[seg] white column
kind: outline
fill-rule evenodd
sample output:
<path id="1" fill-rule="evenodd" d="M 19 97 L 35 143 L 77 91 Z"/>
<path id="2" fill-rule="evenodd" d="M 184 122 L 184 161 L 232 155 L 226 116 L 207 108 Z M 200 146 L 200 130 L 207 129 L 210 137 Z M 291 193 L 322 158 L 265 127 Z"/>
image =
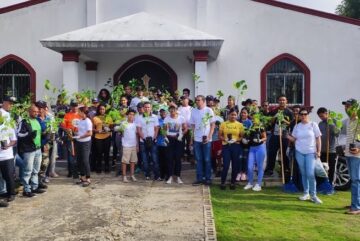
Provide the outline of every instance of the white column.
<path id="1" fill-rule="evenodd" d="M 195 73 L 197 75 L 200 77 L 198 83 L 195 82 L 195 96 L 199 95 L 203 95 L 205 96 L 209 94 L 208 91 L 207 65 L 208 55 L 208 51 L 194 51 Z"/>
<path id="2" fill-rule="evenodd" d="M 86 88 L 83 89 L 86 89 L 95 90 L 96 92 L 96 81 L 97 67 L 98 63 L 94 61 L 87 61 L 86 63 L 85 61 L 86 69 L 86 74 L 85 72 L 86 78 Z"/>
<path id="3" fill-rule="evenodd" d="M 79 90 L 79 62 L 78 64 L 79 58 L 79 53 L 75 51 L 64 51 L 63 53 L 62 51 L 63 57 L 63 81 L 64 89 L 68 91 L 69 95 L 71 95 Z"/>

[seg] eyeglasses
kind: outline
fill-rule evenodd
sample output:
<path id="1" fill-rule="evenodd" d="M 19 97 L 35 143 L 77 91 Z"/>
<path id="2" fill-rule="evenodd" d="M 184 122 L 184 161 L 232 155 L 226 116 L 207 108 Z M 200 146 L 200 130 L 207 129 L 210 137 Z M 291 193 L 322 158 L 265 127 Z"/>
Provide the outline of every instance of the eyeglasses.
<path id="1" fill-rule="evenodd" d="M 308 115 L 308 113 L 301 113 L 298 115 L 304 116 Z"/>

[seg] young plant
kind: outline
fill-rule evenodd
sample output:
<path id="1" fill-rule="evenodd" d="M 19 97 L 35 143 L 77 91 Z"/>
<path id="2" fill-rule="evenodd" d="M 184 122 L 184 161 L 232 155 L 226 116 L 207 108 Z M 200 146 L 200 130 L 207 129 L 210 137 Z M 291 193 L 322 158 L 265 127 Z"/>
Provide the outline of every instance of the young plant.
<path id="1" fill-rule="evenodd" d="M 206 134 L 204 133 L 206 133 L 206 129 L 207 127 L 210 123 L 210 121 L 213 117 L 210 113 L 206 113 L 202 118 L 201 128 L 202 128 L 203 135 L 202 139 L 203 137 L 203 142 L 206 142 L 207 138 Z"/>
<path id="2" fill-rule="evenodd" d="M 216 94 L 217 98 L 218 96 L 219 101 L 222 99 L 220 98 L 224 96 L 224 93 L 220 90 L 218 90 Z"/>
<path id="3" fill-rule="evenodd" d="M 339 133 L 343 125 L 342 118 L 343 120 L 343 114 L 334 112 L 329 110 L 329 115 L 328 124 L 330 125 L 334 125 L 335 127 L 335 132 L 338 133 Z"/>
<path id="4" fill-rule="evenodd" d="M 195 84 L 195 88 L 198 94 L 198 92 L 199 84 L 204 82 L 204 81 L 200 79 L 200 76 L 194 73 L 193 72 L 192 77 L 193 79 Z"/>
<path id="5" fill-rule="evenodd" d="M 114 87 L 112 92 L 111 93 L 111 98 L 113 101 L 113 105 L 116 109 L 119 106 L 121 97 L 123 96 L 125 92 L 124 87 L 122 84 L 119 84 Z"/>
<path id="6" fill-rule="evenodd" d="M 237 81 L 233 83 L 233 87 L 236 89 L 237 93 L 237 105 L 239 106 L 240 101 L 240 97 L 244 95 L 248 89 L 248 87 L 245 80 L 239 80 L 241 81 Z"/>

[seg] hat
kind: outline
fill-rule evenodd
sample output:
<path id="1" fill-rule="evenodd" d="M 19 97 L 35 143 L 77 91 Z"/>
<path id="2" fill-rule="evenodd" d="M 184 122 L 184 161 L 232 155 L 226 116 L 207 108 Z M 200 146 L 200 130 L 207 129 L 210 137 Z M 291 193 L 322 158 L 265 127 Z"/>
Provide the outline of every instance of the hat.
<path id="1" fill-rule="evenodd" d="M 44 101 L 40 100 L 40 101 L 35 102 L 35 106 L 39 108 L 46 108 L 47 107 L 47 103 Z"/>
<path id="2" fill-rule="evenodd" d="M 75 100 L 71 100 L 70 105 L 72 107 L 78 107 L 78 102 Z"/>
<path id="3" fill-rule="evenodd" d="M 206 97 L 206 101 L 210 101 L 214 100 L 214 96 L 210 95 L 209 95 L 207 96 Z"/>
<path id="4" fill-rule="evenodd" d="M 189 97 L 185 95 L 184 95 L 180 97 L 181 100 L 185 99 L 189 99 Z"/>
<path id="5" fill-rule="evenodd" d="M 158 111 L 161 112 L 165 112 L 167 111 L 163 108 L 162 108 Z"/>
<path id="6" fill-rule="evenodd" d="M 352 98 L 351 98 L 347 100 L 342 102 L 343 105 L 353 105 L 357 103 L 357 100 L 356 100 Z"/>
<path id="7" fill-rule="evenodd" d="M 220 99 L 219 99 L 215 97 L 213 100 L 215 101 L 213 102 L 220 102 Z"/>
<path id="8" fill-rule="evenodd" d="M 137 108 L 143 108 L 144 106 L 143 102 L 139 102 L 137 105 Z"/>
<path id="9" fill-rule="evenodd" d="M 247 104 L 252 104 L 253 100 L 251 99 L 247 99 L 244 101 L 242 101 L 242 105 L 245 106 L 249 105 Z"/>
<path id="10" fill-rule="evenodd" d="M 12 96 L 5 96 L 3 99 L 3 101 L 14 102 L 16 102 L 16 97 Z"/>
<path id="11" fill-rule="evenodd" d="M 99 102 L 98 98 L 92 98 L 92 102 L 97 102 L 95 103 Z"/>

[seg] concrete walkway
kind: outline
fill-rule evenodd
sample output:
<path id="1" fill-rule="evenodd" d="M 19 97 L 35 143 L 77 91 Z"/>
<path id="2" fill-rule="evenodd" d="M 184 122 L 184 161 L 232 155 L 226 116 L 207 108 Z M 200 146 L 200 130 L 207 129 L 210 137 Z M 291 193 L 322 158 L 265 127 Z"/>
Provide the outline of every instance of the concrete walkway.
<path id="1" fill-rule="evenodd" d="M 202 187 L 192 187 L 191 183 L 195 177 L 194 170 L 187 170 L 182 173 L 185 184 L 181 185 L 175 183 L 170 185 L 160 182 L 146 181 L 141 178 L 135 183 L 124 183 L 112 175 L 94 175 L 90 186 L 86 188 L 73 184 L 72 179 L 63 177 L 52 179 L 47 193 L 38 195 L 34 199 L 23 198 L 20 193 L 17 198 L 9 207 L 0 210 L 0 240 L 8 241 L 13 240 L 54 240 L 58 241 L 63 240 L 169 240 L 205 240 L 203 191 Z"/>

